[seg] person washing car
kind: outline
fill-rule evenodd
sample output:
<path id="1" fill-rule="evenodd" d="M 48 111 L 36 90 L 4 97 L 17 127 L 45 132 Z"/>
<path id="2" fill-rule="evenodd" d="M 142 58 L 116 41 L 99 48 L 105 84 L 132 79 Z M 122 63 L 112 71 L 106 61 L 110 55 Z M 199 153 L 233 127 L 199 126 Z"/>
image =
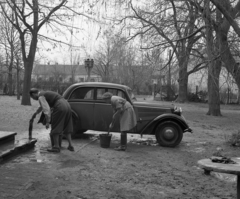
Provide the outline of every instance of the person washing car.
<path id="1" fill-rule="evenodd" d="M 72 146 L 71 135 L 72 131 L 73 133 L 72 117 L 72 113 L 71 108 L 69 104 L 62 96 L 55 92 L 49 91 L 40 91 L 35 88 L 31 88 L 29 94 L 30 92 L 30 97 L 35 100 L 39 100 L 40 106 L 34 114 L 33 114 L 32 118 L 33 120 L 36 116 L 38 114 L 42 111 L 44 113 L 46 120 L 46 128 L 48 129 L 50 125 L 50 120 L 51 122 L 51 129 L 50 136 L 52 136 L 53 140 L 53 144 L 52 148 L 47 149 L 47 151 L 52 152 L 56 152 L 56 153 L 60 152 L 59 140 L 59 136 L 63 133 L 66 137 L 69 143 L 68 150 L 73 151 L 74 151 L 74 147 Z M 52 108 L 52 112 L 51 114 L 51 110 Z"/>
<path id="2" fill-rule="evenodd" d="M 112 122 L 109 126 L 109 129 L 112 129 L 116 120 L 117 115 L 119 114 L 120 116 L 120 127 L 121 135 L 120 146 L 116 148 L 115 149 L 115 150 L 120 151 L 125 151 L 127 147 L 127 132 L 134 128 L 136 126 L 137 122 L 136 116 L 133 108 L 131 104 L 126 100 L 118 96 L 114 96 L 112 93 L 108 92 L 107 92 L 102 95 L 102 97 L 106 103 L 110 103 L 111 104 L 114 111 Z"/>

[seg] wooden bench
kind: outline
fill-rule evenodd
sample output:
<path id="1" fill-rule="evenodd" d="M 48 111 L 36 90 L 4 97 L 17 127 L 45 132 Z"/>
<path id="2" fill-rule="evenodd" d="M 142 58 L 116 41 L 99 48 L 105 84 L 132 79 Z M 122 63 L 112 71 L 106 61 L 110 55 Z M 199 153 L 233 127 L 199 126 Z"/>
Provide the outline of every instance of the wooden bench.
<path id="1" fill-rule="evenodd" d="M 204 169 L 204 173 L 208 175 L 210 175 L 210 171 L 222 173 L 233 174 L 237 175 L 237 199 L 240 199 L 240 158 L 232 158 L 230 159 L 237 163 L 235 164 L 228 164 L 212 162 L 213 161 L 209 158 L 207 159 L 203 159 L 198 161 L 198 164 L 200 168 Z"/>

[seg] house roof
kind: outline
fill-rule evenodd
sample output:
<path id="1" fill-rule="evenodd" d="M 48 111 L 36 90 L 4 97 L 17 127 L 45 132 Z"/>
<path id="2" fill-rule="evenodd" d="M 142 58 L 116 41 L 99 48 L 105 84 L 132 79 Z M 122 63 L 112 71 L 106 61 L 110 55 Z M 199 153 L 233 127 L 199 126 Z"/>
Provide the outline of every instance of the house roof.
<path id="1" fill-rule="evenodd" d="M 72 72 L 76 75 L 87 75 L 87 72 L 84 65 L 62 65 L 58 64 L 54 65 L 48 65 L 36 64 L 34 68 L 33 69 L 33 74 L 36 75 L 46 75 L 57 74 L 61 75 L 62 74 L 67 75 L 71 75 L 72 73 Z"/>

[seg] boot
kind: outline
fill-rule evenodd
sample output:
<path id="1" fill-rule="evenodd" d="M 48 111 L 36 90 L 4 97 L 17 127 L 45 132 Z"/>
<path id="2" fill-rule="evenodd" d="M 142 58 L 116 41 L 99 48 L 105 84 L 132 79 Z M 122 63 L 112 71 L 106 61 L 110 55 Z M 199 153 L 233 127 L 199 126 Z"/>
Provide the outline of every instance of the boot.
<path id="1" fill-rule="evenodd" d="M 120 151 L 125 151 L 127 147 L 127 133 L 125 132 L 121 132 L 121 135 L 120 146 L 115 148 L 115 150 Z"/>

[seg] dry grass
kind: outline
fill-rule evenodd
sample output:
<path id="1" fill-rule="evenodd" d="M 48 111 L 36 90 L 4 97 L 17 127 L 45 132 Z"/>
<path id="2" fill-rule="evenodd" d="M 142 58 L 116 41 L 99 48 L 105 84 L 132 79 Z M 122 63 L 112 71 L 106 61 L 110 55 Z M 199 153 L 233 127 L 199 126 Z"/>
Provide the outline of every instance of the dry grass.
<path id="1" fill-rule="evenodd" d="M 17 100 L 16 96 L 11 97 L 7 96 L 0 96 L 0 131 L 6 131 L 21 132 L 28 131 L 28 129 L 29 121 L 32 115 L 36 110 L 39 105 L 37 101 L 30 101 L 32 102 L 32 106 L 25 106 L 21 105 L 21 101 Z M 42 126 L 35 124 L 34 123 L 35 128 L 42 128 Z M 38 118 L 34 120 L 37 122 Z"/>
<path id="2" fill-rule="evenodd" d="M 236 131 L 238 132 L 233 132 L 233 133 L 229 135 L 225 135 L 224 137 L 226 142 L 227 143 L 232 146 L 238 146 L 239 148 L 240 144 L 240 130 Z"/>

